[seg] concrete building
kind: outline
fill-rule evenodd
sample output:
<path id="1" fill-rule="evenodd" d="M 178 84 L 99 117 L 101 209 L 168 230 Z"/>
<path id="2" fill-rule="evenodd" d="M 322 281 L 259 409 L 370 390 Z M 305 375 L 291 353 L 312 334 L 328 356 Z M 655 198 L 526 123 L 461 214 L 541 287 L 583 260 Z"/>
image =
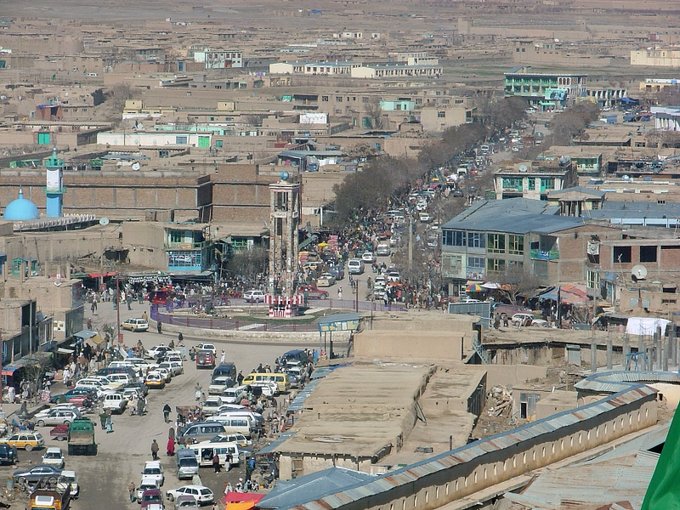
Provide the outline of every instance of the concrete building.
<path id="1" fill-rule="evenodd" d="M 655 129 L 665 131 L 680 131 L 680 106 L 671 106 L 667 107 L 659 106 L 652 106 L 650 110 L 654 117 L 654 123 Z"/>
<path id="2" fill-rule="evenodd" d="M 532 278 L 540 285 L 555 285 L 561 282 L 578 282 L 585 278 L 584 259 L 586 255 L 587 241 L 591 235 L 607 238 L 612 237 L 621 238 L 621 231 L 613 227 L 585 224 L 581 218 L 557 216 L 558 208 L 542 201 L 514 198 L 500 201 L 485 201 L 477 203 L 442 225 L 442 277 L 452 285 L 452 295 L 458 289 L 464 288 L 467 281 L 507 283 L 516 284 L 526 277 Z"/>
<path id="3" fill-rule="evenodd" d="M 443 67 L 438 65 L 418 64 L 413 65 L 398 63 L 368 63 L 363 65 L 351 68 L 351 78 L 368 79 L 383 79 L 409 77 L 420 78 L 440 78 L 443 74 Z"/>
<path id="4" fill-rule="evenodd" d="M 463 124 L 472 123 L 473 117 L 474 109 L 463 105 L 458 106 L 424 107 L 419 111 L 419 119 L 425 131 L 432 132 L 442 132 L 448 128 L 458 126 Z"/>
<path id="5" fill-rule="evenodd" d="M 194 61 L 205 65 L 205 69 L 215 69 L 238 68 L 243 68 L 243 56 L 241 51 L 235 50 L 222 50 L 207 48 L 193 52 Z"/>
<path id="6" fill-rule="evenodd" d="M 663 48 L 656 47 L 644 49 L 636 50 L 631 50 L 630 55 L 630 64 L 633 66 L 660 67 L 673 68 L 680 68 L 680 49 L 674 48 Z"/>
<path id="7" fill-rule="evenodd" d="M 200 274 L 210 270 L 212 266 L 214 245 L 211 238 L 208 225 L 204 224 L 163 223 L 158 222 L 123 222 L 122 227 L 123 244 L 127 250 L 129 263 L 134 266 L 138 266 L 172 274 Z"/>
<path id="8" fill-rule="evenodd" d="M 598 147 L 574 146 L 552 146 L 540 155 L 538 159 L 553 160 L 558 160 L 562 157 L 566 157 L 571 160 L 571 164 L 575 167 L 577 175 L 598 176 L 603 172 L 603 154 Z"/>
<path id="9" fill-rule="evenodd" d="M 526 98 L 531 104 L 539 106 L 544 109 L 553 109 L 557 107 L 563 107 L 587 95 L 587 75 L 583 74 L 559 73 L 544 73 L 532 71 L 530 67 L 518 67 L 505 74 L 505 82 L 504 91 L 506 97 L 516 96 Z"/>
<path id="10" fill-rule="evenodd" d="M 547 200 L 548 194 L 552 191 L 560 190 L 574 186 L 577 182 L 577 178 L 575 168 L 570 159 L 562 157 L 550 160 L 546 159 L 523 163 L 516 163 L 495 172 L 494 183 L 497 200 L 503 199 L 521 197 L 537 200 Z"/>

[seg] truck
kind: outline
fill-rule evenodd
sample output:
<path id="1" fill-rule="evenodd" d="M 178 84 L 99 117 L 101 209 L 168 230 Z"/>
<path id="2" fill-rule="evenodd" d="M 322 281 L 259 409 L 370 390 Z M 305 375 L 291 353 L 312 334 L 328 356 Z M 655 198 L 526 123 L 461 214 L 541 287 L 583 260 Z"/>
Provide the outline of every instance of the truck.
<path id="1" fill-rule="evenodd" d="M 28 507 L 28 510 L 67 510 L 70 505 L 71 496 L 70 489 L 70 485 L 62 485 L 55 489 L 37 489 L 31 494 Z"/>
<path id="2" fill-rule="evenodd" d="M 97 451 L 97 446 L 95 442 L 95 425 L 89 418 L 74 419 L 69 426 L 68 437 L 68 455 L 96 455 Z"/>

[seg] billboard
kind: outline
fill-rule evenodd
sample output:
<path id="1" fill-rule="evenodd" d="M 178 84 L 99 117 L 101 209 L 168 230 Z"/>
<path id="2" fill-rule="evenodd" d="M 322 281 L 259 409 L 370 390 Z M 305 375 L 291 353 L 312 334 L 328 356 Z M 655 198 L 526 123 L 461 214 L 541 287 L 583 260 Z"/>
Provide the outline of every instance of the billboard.
<path id="1" fill-rule="evenodd" d="M 328 124 L 328 114 L 326 113 L 312 112 L 314 113 L 304 113 L 300 115 L 299 124 Z"/>

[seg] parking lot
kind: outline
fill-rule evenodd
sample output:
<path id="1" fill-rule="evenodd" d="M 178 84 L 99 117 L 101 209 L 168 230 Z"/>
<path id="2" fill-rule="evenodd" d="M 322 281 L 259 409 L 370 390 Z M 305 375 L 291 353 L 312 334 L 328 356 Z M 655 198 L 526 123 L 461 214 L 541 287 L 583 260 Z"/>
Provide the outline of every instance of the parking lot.
<path id="1" fill-rule="evenodd" d="M 96 437 L 99 453 L 95 456 L 67 456 L 65 442 L 51 440 L 49 436 L 50 426 L 35 427 L 45 438 L 47 446 L 61 446 L 66 456 L 65 469 L 76 470 L 81 488 L 81 497 L 72 503 L 72 508 L 77 510 L 135 508 L 138 504 L 129 502 L 127 486 L 131 481 L 139 485 L 143 463 L 151 459 L 151 442 L 156 439 L 160 447 L 159 456 L 165 472 L 165 483 L 162 489 L 164 494 L 166 490 L 189 484 L 190 480 L 178 481 L 176 474 L 175 458 L 167 456 L 165 452 L 170 424 L 164 423 L 162 408 L 168 402 L 174 411 L 169 418 L 174 421 L 176 406 L 195 404 L 195 387 L 198 382 L 207 393 L 212 370 L 198 370 L 188 358 L 184 365 L 184 374 L 176 376 L 163 390 L 149 390 L 147 413 L 143 416 L 132 416 L 129 410 L 122 415 L 113 415 L 113 434 L 100 429 L 97 411 L 89 417 L 97 424 Z M 273 360 L 291 347 L 286 345 L 248 344 L 239 343 L 231 344 L 210 340 L 216 345 L 218 360 L 224 348 L 225 359 L 236 363 L 237 368 L 246 375 L 260 363 L 273 365 Z M 245 467 L 242 463 L 238 468 L 216 474 L 211 467 L 202 467 L 199 474 L 202 482 L 213 490 L 216 500 L 220 499 L 228 482 L 235 486 L 239 478 L 245 478 Z M 139 333 L 125 332 L 126 345 L 134 345 L 139 338 L 147 349 L 159 343 L 177 342 L 176 333 L 159 335 L 155 332 Z M 31 452 L 19 451 L 20 467 L 40 463 L 45 449 L 38 449 Z M 133 305 L 133 311 L 121 310 L 121 320 L 141 315 L 144 305 Z M 200 343 L 201 339 L 192 337 L 189 331 L 184 336 L 184 345 L 189 348 Z M 15 467 L 6 466 L 0 469 L 5 478 L 10 478 Z M 64 386 L 56 385 L 51 389 L 53 394 L 61 392 Z M 283 405 L 288 396 L 282 395 L 277 398 L 279 405 Z M 101 309 L 111 303 L 102 303 Z M 273 410 L 267 407 L 265 415 Z"/>

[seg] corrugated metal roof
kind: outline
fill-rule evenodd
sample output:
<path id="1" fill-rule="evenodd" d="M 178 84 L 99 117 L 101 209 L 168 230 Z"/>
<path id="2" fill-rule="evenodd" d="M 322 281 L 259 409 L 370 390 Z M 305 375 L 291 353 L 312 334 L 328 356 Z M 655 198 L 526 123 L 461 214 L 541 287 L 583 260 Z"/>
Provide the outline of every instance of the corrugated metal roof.
<path id="1" fill-rule="evenodd" d="M 575 388 L 581 391 L 586 390 L 601 393 L 613 393 L 628 387 L 632 389 L 632 386 L 642 386 L 640 383 L 661 382 L 680 384 L 680 374 L 673 372 L 649 371 L 613 371 L 593 374 L 575 384 Z"/>
<path id="2" fill-rule="evenodd" d="M 505 493 L 506 499 L 537 509 L 546 509 L 563 508 L 565 503 L 580 503 L 582 507 L 608 504 L 617 501 L 630 501 L 636 509 L 640 507 L 658 459 L 658 454 L 646 452 L 637 452 L 627 457 L 561 467 L 560 469 L 543 471 L 539 477 L 520 494 Z"/>
<path id="3" fill-rule="evenodd" d="M 582 225 L 583 219 L 556 215 L 558 206 L 548 206 L 546 202 L 542 201 L 519 198 L 512 198 L 503 200 L 483 201 L 478 205 L 470 207 L 443 225 L 441 229 L 452 229 L 478 231 L 488 231 L 518 233 L 527 233 L 531 232 L 548 233 L 564 230 Z"/>

